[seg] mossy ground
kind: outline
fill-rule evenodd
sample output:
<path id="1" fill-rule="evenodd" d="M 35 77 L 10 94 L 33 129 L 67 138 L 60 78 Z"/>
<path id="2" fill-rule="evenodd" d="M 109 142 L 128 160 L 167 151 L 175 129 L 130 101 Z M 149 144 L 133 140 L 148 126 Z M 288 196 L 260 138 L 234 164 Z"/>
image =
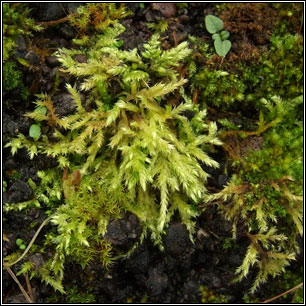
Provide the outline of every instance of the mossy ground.
<path id="1" fill-rule="evenodd" d="M 99 180 L 102 176 L 84 178 L 81 185 L 77 167 L 70 169 L 70 175 L 51 171 L 47 178 L 39 170 L 49 171 L 57 165 L 53 158 L 40 155 L 31 160 L 23 148 L 13 156 L 6 147 L 3 151 L 4 202 L 12 203 L 5 207 L 4 234 L 4 256 L 16 259 L 22 252 L 15 240 L 21 239 L 27 245 L 44 219 L 60 206 L 61 218 L 75 221 L 68 235 L 59 218 L 42 230 L 23 263 L 14 265 L 15 274 L 21 269 L 20 280 L 27 273 L 36 274 L 31 283 L 36 302 L 47 303 L 58 302 L 67 303 L 184 302 L 223 303 L 260 302 L 289 289 L 301 282 L 303 254 L 296 249 L 302 249 L 301 236 L 302 157 L 303 83 L 303 3 L 285 4 L 197 4 L 153 6 L 129 3 L 126 7 L 134 13 L 128 16 L 114 6 L 102 8 L 103 14 L 92 5 L 91 12 L 92 24 L 88 23 L 88 16 L 84 13 L 81 25 L 70 25 L 66 20 L 57 24 L 44 19 L 46 29 L 27 38 L 26 47 L 20 43 L 6 49 L 11 52 L 3 66 L 4 101 L 3 108 L 5 124 L 3 138 L 6 143 L 20 132 L 28 137 L 29 126 L 35 121 L 23 117 L 25 113 L 34 111 L 35 94 L 47 93 L 55 103 L 48 104 L 48 126 L 41 125 L 41 132 L 52 140 L 52 130 L 62 115 L 69 116 L 75 109 L 72 99 L 64 95 L 66 83 L 74 84 L 77 78 L 64 72 L 59 63 L 51 54 L 59 48 L 84 48 L 88 42 L 86 37 L 96 30 L 104 30 L 118 18 L 127 30 L 120 35 L 117 47 L 125 51 L 135 47 L 144 52 L 143 44 L 155 31 L 161 35 L 161 48 L 168 50 L 187 40 L 192 51 L 184 64 L 176 68 L 177 75 L 189 80 L 189 87 L 185 86 L 185 96 L 201 109 L 207 109 L 207 122 L 216 121 L 223 146 L 218 148 L 205 147 L 211 157 L 221 165 L 219 169 L 200 165 L 210 175 L 206 187 L 211 194 L 220 193 L 229 181 L 237 187 L 233 207 L 243 199 L 244 206 L 234 216 L 230 206 L 199 204 L 197 214 L 195 203 L 190 208 L 171 215 L 172 221 L 159 240 L 164 244 L 164 253 L 155 247 L 149 237 L 145 238 L 141 224 L 134 214 L 126 213 L 117 204 L 125 195 L 111 203 L 107 201 L 108 193 L 98 193 L 104 182 Z M 249 293 L 260 266 L 253 268 L 242 283 L 232 283 L 236 270 L 243 262 L 252 237 L 267 232 L 270 226 L 289 238 L 287 244 L 281 235 L 267 238 L 281 240 L 280 244 L 264 246 L 263 252 L 284 252 L 289 258 L 294 250 L 296 259 L 284 272 L 274 278 L 268 277 L 269 286 L 262 285 L 255 293 Z M 211 38 L 205 29 L 204 16 L 210 14 L 223 18 L 225 29 L 231 32 L 232 49 L 223 60 L 215 54 Z M 121 91 L 123 85 L 116 80 L 109 83 L 109 89 L 99 85 L 96 92 L 78 96 L 79 108 L 86 99 L 85 112 L 94 112 L 97 108 L 91 100 L 100 95 L 105 101 L 105 111 L 111 110 L 112 99 Z M 47 260 L 56 254 L 60 259 L 58 265 L 64 264 L 63 251 L 68 238 L 71 243 L 65 264 L 63 284 L 67 294 L 56 293 L 47 283 L 58 286 L 47 270 L 52 270 L 55 276 L 62 269 Z M 25 302 L 8 274 L 4 272 L 4 300 L 10 302 Z M 175 78 L 173 72 L 155 69 L 146 72 L 145 63 L 130 66 L 133 71 L 143 70 L 157 80 L 161 76 Z M 278 299 L 278 303 L 302 302 L 301 290 Z M 84 67 L 87 61 L 84 50 L 72 55 L 77 67 Z M 32 18 L 46 15 L 47 5 L 32 5 Z M 189 241 L 190 233 L 182 224 L 185 210 L 186 224 L 191 227 L 190 217 L 194 218 L 194 244 Z M 172 108 L 179 104 L 181 91 L 177 90 L 169 98 Z M 74 155 L 70 160 L 72 165 L 84 165 L 86 158 Z M 201 126 L 193 117 L 196 113 L 186 111 L 196 132 Z M 69 6 L 58 7 L 57 19 L 65 18 Z M 92 236 L 95 231 L 104 232 L 108 222 L 107 240 Z M 105 224 L 96 216 L 100 214 L 107 215 Z M 132 251 L 129 258 L 119 260 L 128 250 Z M 236 240 L 232 239 L 232 224 L 235 224 Z M 7 23 L 13 28 L 14 22 L 8 15 Z M 280 106 L 273 96 L 278 96 L 284 103 Z M 78 39 L 78 46 L 71 44 L 74 38 Z M 67 160 L 61 159 L 63 169 Z M 74 199 L 76 191 L 82 194 Z M 258 205 L 265 213 L 260 215 Z M 103 20 L 106 9 L 108 18 Z M 94 247 L 86 249 L 88 243 Z M 55 254 L 54 245 L 59 246 Z M 84 248 L 79 247 L 82 239 Z M 51 8 L 56 10 L 57 2 Z M 112 256 L 118 257 L 113 263 Z M 139 239 L 144 241 L 138 246 Z"/>

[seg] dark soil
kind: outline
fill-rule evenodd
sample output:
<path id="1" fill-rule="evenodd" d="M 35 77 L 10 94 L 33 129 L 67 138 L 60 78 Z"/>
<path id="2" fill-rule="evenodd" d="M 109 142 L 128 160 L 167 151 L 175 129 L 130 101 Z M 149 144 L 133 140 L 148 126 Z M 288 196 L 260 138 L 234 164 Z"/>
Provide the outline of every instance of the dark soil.
<path id="1" fill-rule="evenodd" d="M 224 246 L 224 238 L 231 238 L 231 224 L 225 220 L 212 205 L 196 221 L 196 231 L 193 244 L 190 240 L 188 230 L 175 217 L 164 235 L 164 251 L 160 251 L 147 237 L 128 259 L 117 261 L 108 272 L 97 264 L 82 270 L 78 264 L 71 262 L 65 268 L 64 287 L 77 285 L 79 292 L 89 292 L 94 295 L 96 303 L 124 303 L 128 302 L 171 303 L 201 303 L 200 286 L 205 286 L 217 295 L 225 295 L 229 303 L 244 303 L 243 295 L 248 293 L 256 271 L 251 272 L 243 282 L 233 283 L 236 268 L 241 264 L 248 245 L 243 228 L 238 228 L 237 232 L 238 236 L 235 245 L 230 248 Z M 33 108 L 34 95 L 41 92 L 52 92 L 56 73 L 60 65 L 52 53 L 57 47 L 69 47 L 76 32 L 67 22 L 35 34 L 31 50 L 25 46 L 24 38 L 20 37 L 15 51 L 18 56 L 26 59 L 37 69 L 30 72 L 24 67 L 24 82 L 30 89 L 31 94 L 27 101 L 20 103 L 18 89 L 3 97 L 3 139 L 4 145 L 10 137 L 15 136 L 20 132 L 27 134 L 32 121 L 23 115 Z M 205 39 L 204 16 L 208 14 L 216 14 L 216 3 L 190 3 L 186 9 L 179 11 L 170 3 L 164 3 L 157 6 L 146 5 L 141 9 L 138 3 L 125 3 L 129 10 L 135 14 L 126 18 L 122 22 L 127 30 L 121 35 L 126 49 L 136 48 L 142 49 L 142 45 L 149 39 L 152 33 L 145 23 L 158 21 L 166 17 L 177 17 L 169 22 L 169 29 L 164 35 L 164 48 L 174 46 L 174 30 L 177 42 L 185 40 L 189 34 Z M 28 183 L 29 178 L 38 183 L 37 171 L 51 167 L 54 163 L 53 159 L 40 156 L 30 160 L 25 150 L 20 150 L 15 156 L 11 156 L 9 150 L 3 148 L 3 178 L 8 184 L 3 196 L 3 202 L 16 203 L 31 199 L 33 193 Z M 25 213 L 11 213 L 6 216 L 3 229 L 9 241 L 3 241 L 3 256 L 16 251 L 15 240 L 22 236 L 27 244 L 34 234 L 36 227 L 29 231 L 30 225 L 34 222 L 40 223 L 46 218 L 39 210 L 33 209 Z M 106 237 L 118 250 L 126 251 L 140 238 L 141 228 L 135 215 L 128 214 L 121 220 L 114 221 L 109 224 Z M 73 10 L 80 4 L 70 3 L 30 3 L 33 18 L 37 21 L 50 21 L 65 17 L 67 12 Z M 65 298 L 37 279 L 32 279 L 31 283 L 36 303 L 67 302 Z M 65 78 L 61 74 L 59 87 L 53 99 L 61 116 L 67 115 L 75 110 L 70 96 L 65 89 Z M 16 284 L 5 270 L 3 274 L 3 298 L 5 303 L 25 303 L 24 298 Z M 228 180 L 222 167 L 218 170 L 210 170 L 209 188 L 220 189 Z M 263 300 L 271 297 L 270 284 L 257 291 L 256 298 Z M 225 161 L 224 153 L 218 152 L 213 157 L 223 165 Z M 40 266 L 44 259 L 37 253 L 31 257 Z M 303 255 L 290 268 L 295 271 L 302 263 Z M 34 47 L 35 43 L 41 49 L 50 51 L 39 54 Z M 48 227 L 40 233 L 42 241 Z"/>

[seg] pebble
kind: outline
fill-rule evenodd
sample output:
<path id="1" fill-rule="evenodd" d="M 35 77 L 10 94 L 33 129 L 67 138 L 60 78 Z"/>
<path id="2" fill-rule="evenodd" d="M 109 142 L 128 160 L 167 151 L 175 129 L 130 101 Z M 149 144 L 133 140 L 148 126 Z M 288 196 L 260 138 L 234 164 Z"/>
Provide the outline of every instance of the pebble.
<path id="1" fill-rule="evenodd" d="M 9 202 L 12 203 L 16 203 L 24 201 L 31 200 L 33 193 L 32 189 L 30 188 L 28 184 L 20 180 L 16 180 L 12 185 L 9 190 Z"/>
<path id="2" fill-rule="evenodd" d="M 52 68 L 59 66 L 60 66 L 60 62 L 58 58 L 59 57 L 53 56 L 47 56 L 45 59 L 48 66 Z"/>
<path id="3" fill-rule="evenodd" d="M 153 10 L 157 10 L 161 12 L 164 17 L 168 18 L 175 17 L 177 12 L 175 3 L 152 3 L 152 8 Z"/>

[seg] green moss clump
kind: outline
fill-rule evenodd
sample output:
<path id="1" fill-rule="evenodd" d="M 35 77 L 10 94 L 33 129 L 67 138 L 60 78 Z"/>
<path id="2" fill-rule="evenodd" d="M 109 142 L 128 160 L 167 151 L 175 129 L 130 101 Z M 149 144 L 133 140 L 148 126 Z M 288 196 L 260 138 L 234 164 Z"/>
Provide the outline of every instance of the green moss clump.
<path id="1" fill-rule="evenodd" d="M 293 34 L 299 33 L 300 34 L 302 33 L 303 23 L 303 3 L 296 3 L 292 2 L 294 3 L 273 3 L 273 7 L 276 9 L 278 16 L 278 21 L 275 28 L 275 32 L 280 35 L 288 33 Z"/>
<path id="2" fill-rule="evenodd" d="M 8 61 L 4 63 L 3 68 L 3 91 L 4 95 L 15 89 L 19 89 L 20 95 L 23 100 L 26 100 L 29 95 L 29 91 L 24 85 L 22 80 L 23 76 L 16 63 L 12 61 Z"/>
<path id="3" fill-rule="evenodd" d="M 237 74 L 231 73 L 225 71 L 217 70 L 212 70 L 205 67 L 203 70 L 196 74 L 192 80 L 193 83 L 196 88 L 199 88 L 199 97 L 198 99 L 202 106 L 203 107 L 214 105 L 222 109 L 226 109 L 235 104 L 244 100 L 244 94 L 246 87 L 242 80 L 241 80 Z"/>
<path id="4" fill-rule="evenodd" d="M 64 204 L 53 208 L 51 220 L 59 232 L 47 240 L 56 247 L 55 255 L 35 274 L 59 291 L 64 292 L 62 284 L 65 262 L 69 259 L 79 263 L 83 268 L 90 263 L 100 262 L 106 269 L 114 261 L 112 244 L 104 239 L 109 221 L 120 217 L 123 211 L 128 211 L 137 215 L 143 227 L 142 241 L 145 234 L 150 231 L 152 240 L 162 249 L 162 236 L 176 210 L 190 233 L 191 240 L 195 229 L 194 217 L 198 215 L 197 207 L 206 193 L 205 185 L 208 175 L 202 168 L 200 163 L 212 167 L 218 167 L 218 163 L 209 156 L 208 152 L 221 143 L 216 136 L 217 131 L 215 122 L 205 123 L 206 112 L 198 109 L 185 92 L 184 85 L 188 82 L 179 76 L 177 69 L 191 53 L 186 41 L 169 50 L 162 50 L 159 35 L 153 35 L 149 42 L 145 44 L 143 53 L 136 50 L 122 51 L 118 45 L 117 36 L 124 31 L 124 27 L 116 23 L 93 39 L 90 47 L 84 47 L 80 50 L 61 49 L 57 54 L 66 72 L 80 79 L 79 89 L 67 83 L 67 89 L 73 98 L 76 105 L 76 112 L 62 119 L 56 113 L 51 97 L 45 94 L 38 95 L 37 107 L 46 107 L 47 113 L 34 111 L 26 115 L 49 128 L 48 134 L 42 134 L 39 140 L 30 140 L 24 135 L 20 134 L 8 144 L 13 154 L 20 148 L 26 148 L 31 159 L 38 153 L 53 157 L 57 160 L 59 169 L 64 169 L 63 182 Z M 76 55 L 82 54 L 86 57 L 86 61 L 78 62 Z M 85 103 L 81 100 L 80 89 L 87 93 Z M 187 118 L 188 112 L 192 113 L 191 120 Z"/>
<path id="5" fill-rule="evenodd" d="M 269 275 L 276 276 L 284 272 L 286 267 L 299 251 L 298 236 L 303 236 L 303 126 L 302 119 L 298 120 L 299 109 L 303 101 L 302 96 L 295 99 L 283 102 L 279 97 L 273 97 L 271 101 L 262 100 L 264 110 L 260 115 L 257 131 L 249 134 L 256 134 L 263 133 L 263 138 L 257 138 L 258 143 L 251 151 L 242 153 L 241 147 L 235 162 L 236 172 L 232 177 L 229 183 L 221 192 L 208 196 L 209 200 L 221 199 L 225 202 L 217 203 L 225 217 L 233 223 L 234 238 L 237 224 L 243 220 L 246 228 L 246 236 L 250 239 L 250 244 L 243 262 L 236 272 L 238 275 L 237 280 L 242 280 L 248 273 L 251 266 L 257 264 L 258 272 L 251 289 L 251 293 L 255 291 L 261 283 L 265 282 Z M 228 146 L 234 139 L 225 140 Z M 239 131 L 235 131 L 232 135 L 239 135 Z M 240 133 L 246 137 L 246 132 Z M 240 144 L 247 144 L 243 140 Z"/>
<path id="6" fill-rule="evenodd" d="M 285 99 L 295 98 L 303 93 L 303 37 L 300 35 L 287 34 L 283 36 L 272 36 L 270 50 L 262 56 L 258 65 L 247 66 L 243 64 L 242 73 L 242 77 L 247 88 L 250 89 L 246 99 L 249 101 L 255 102 L 263 97 L 270 98 L 274 95 L 278 95 Z"/>
<path id="7" fill-rule="evenodd" d="M 78 31 L 78 38 L 73 40 L 75 44 L 86 45 L 92 45 L 92 39 L 95 39 L 96 33 L 101 33 L 105 30 L 112 25 L 116 25 L 119 19 L 121 19 L 131 14 L 132 13 L 125 10 L 125 6 L 122 2 L 118 8 L 116 3 L 86 3 L 88 4 L 78 7 L 77 12 L 69 15 L 69 20 L 72 26 L 74 26 Z"/>

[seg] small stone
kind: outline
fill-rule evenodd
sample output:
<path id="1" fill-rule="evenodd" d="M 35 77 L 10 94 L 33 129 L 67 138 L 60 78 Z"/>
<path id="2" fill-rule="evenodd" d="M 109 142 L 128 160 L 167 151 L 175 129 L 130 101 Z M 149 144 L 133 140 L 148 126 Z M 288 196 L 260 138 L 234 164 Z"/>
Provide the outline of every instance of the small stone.
<path id="1" fill-rule="evenodd" d="M 175 223 L 177 224 L 172 224 L 167 231 L 165 239 L 165 248 L 166 252 L 173 256 L 179 256 L 185 253 L 187 250 L 191 245 L 191 244 L 188 231 L 185 225 L 180 223 Z"/>
<path id="2" fill-rule="evenodd" d="M 152 3 L 152 8 L 153 10 L 157 10 L 161 12 L 164 17 L 168 18 L 175 17 L 175 16 L 177 12 L 175 3 Z"/>
<path id="3" fill-rule="evenodd" d="M 76 105 L 74 101 L 73 96 L 69 93 L 64 92 L 59 94 L 53 98 L 54 104 L 56 109 L 55 110 L 55 114 L 59 115 L 61 117 L 70 114 L 75 111 L 76 107 Z"/>
<path id="4" fill-rule="evenodd" d="M 105 235 L 105 240 L 110 242 L 115 246 L 119 247 L 126 246 L 127 242 L 127 236 L 125 232 L 123 231 L 121 227 L 120 220 L 115 220 L 111 222 L 110 222 L 107 227 L 107 231 Z"/>
<path id="5" fill-rule="evenodd" d="M 58 58 L 59 57 L 53 56 L 48 56 L 44 59 L 46 59 L 46 62 L 49 67 L 53 68 L 59 66 L 60 66 L 60 62 Z"/>

